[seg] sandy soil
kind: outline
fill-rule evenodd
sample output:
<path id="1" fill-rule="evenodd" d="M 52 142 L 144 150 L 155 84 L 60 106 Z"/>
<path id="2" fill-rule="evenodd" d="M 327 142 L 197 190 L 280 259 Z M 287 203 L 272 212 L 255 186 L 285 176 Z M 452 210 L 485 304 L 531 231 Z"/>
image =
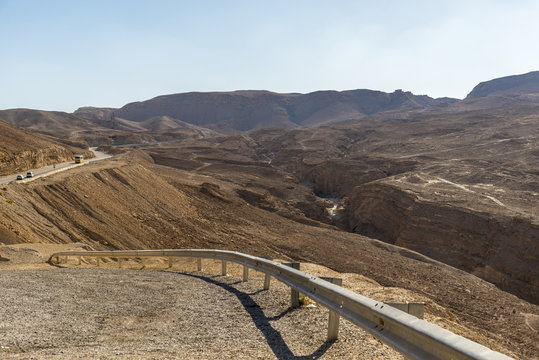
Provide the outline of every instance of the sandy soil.
<path id="1" fill-rule="evenodd" d="M 262 277 L 254 277 L 245 284 L 236 276 L 220 276 L 182 270 L 192 268 L 196 264 L 179 261 L 165 271 L 148 271 L 134 270 L 142 263 L 133 261 L 126 264 L 134 269 L 107 269 L 83 266 L 79 268 L 59 268 L 1 271 L 0 285 L 4 290 L 0 296 L 0 300 L 5 305 L 0 311 L 0 357 L 19 359 L 62 359 L 117 358 L 140 359 L 215 358 L 266 359 L 357 358 L 400 359 L 400 355 L 354 325 L 342 321 L 339 341 L 326 342 L 327 310 L 313 304 L 296 309 L 289 308 L 290 293 L 287 287 L 274 281 L 269 291 L 262 291 Z M 164 264 L 153 262 L 148 268 Z M 240 271 L 231 266 L 231 273 Z"/>
<path id="2" fill-rule="evenodd" d="M 354 325 L 342 319 L 339 340 L 333 343 L 325 342 L 328 311 L 307 299 L 300 309 L 289 309 L 290 288 L 272 279 L 270 291 L 262 291 L 263 274 L 251 271 L 249 283 L 241 282 L 242 266 L 229 264 L 227 277 L 220 276 L 221 262 L 203 259 L 203 272 L 196 272 L 196 262 L 191 259 L 175 259 L 171 268 L 166 259 L 124 260 L 121 270 L 114 259 L 105 259 L 97 269 L 94 259 L 83 259 L 81 266 L 73 257 L 55 267 L 45 263 L 52 252 L 71 249 L 88 249 L 86 245 L 19 244 L 0 247 L 0 255 L 9 261 L 0 262 L 0 285 L 4 290 L 0 295 L 0 302 L 7 305 L 0 310 L 0 356 L 19 359 L 110 358 L 152 359 L 195 358 L 295 359 L 338 358 L 401 359 L 400 355 Z M 301 269 L 316 276 L 343 277 L 343 286 L 380 301 L 426 301 L 426 320 L 477 341 L 490 341 L 451 320 L 450 312 L 425 297 L 405 289 L 380 286 L 376 281 L 357 274 L 341 274 L 319 265 L 302 262 Z"/>

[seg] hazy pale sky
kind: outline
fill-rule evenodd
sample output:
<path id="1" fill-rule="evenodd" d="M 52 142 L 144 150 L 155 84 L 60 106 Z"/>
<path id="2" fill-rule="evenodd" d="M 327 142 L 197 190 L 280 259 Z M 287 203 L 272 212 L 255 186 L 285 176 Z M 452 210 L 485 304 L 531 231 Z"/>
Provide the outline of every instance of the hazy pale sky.
<path id="1" fill-rule="evenodd" d="M 309 92 L 319 90 L 343 90 L 365 88 L 390 92 L 401 89 L 435 97 L 449 96 L 463 98 L 477 83 L 499 77 L 539 70 L 539 0 L 395 1 L 244 0 L 153 1 L 91 0 L 0 0 L 0 109 L 20 107 L 71 112 L 81 106 L 119 107 L 129 102 L 145 100 L 159 95 L 193 91 L 226 91 L 244 89 L 262 89 L 280 92 Z"/>

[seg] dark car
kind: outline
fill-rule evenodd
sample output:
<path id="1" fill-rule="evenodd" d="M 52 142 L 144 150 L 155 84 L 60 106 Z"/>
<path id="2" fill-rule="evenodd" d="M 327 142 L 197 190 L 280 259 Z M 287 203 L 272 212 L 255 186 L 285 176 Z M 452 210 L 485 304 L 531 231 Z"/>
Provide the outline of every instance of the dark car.
<path id="1" fill-rule="evenodd" d="M 24 179 L 23 175 L 19 174 L 19 176 L 18 174 L 16 180 L 23 180 Z"/>

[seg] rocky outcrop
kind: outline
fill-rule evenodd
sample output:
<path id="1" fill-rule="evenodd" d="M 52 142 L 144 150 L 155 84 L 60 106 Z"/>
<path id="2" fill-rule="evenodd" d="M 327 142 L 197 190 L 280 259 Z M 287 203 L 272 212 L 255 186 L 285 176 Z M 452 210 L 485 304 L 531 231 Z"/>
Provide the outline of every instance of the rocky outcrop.
<path id="1" fill-rule="evenodd" d="M 313 166 L 304 165 L 297 175 L 312 186 L 314 192 L 323 196 L 338 198 L 350 194 L 354 187 L 372 181 L 408 171 L 412 170 L 417 163 L 413 161 L 396 161 L 389 159 L 384 159 L 368 158 L 366 157 L 362 159 L 332 159 Z"/>
<path id="2" fill-rule="evenodd" d="M 0 175 L 8 175 L 17 172 L 72 160 L 74 152 L 83 154 L 88 157 L 93 157 L 92 153 L 86 150 L 66 145 L 64 146 L 43 136 L 37 134 L 28 130 L 19 128 L 8 123 L 0 119 Z"/>
<path id="3" fill-rule="evenodd" d="M 28 169 L 33 169 L 42 167 L 53 164 L 65 162 L 73 159 L 73 152 L 65 148 L 58 146 L 49 148 L 40 149 L 33 151 L 25 151 L 17 153 L 8 153 L 0 151 L 0 174 L 5 175 L 12 174 L 16 172 L 25 171 Z"/>
<path id="4" fill-rule="evenodd" d="M 107 120 L 107 121 L 112 119 L 112 115 L 116 108 L 110 108 L 88 107 L 80 107 L 72 114 L 74 115 L 83 118 L 94 120 Z"/>
<path id="5" fill-rule="evenodd" d="M 493 95 L 511 95 L 534 94 L 539 93 L 539 71 L 535 71 L 520 75 L 507 76 L 479 83 L 467 96 L 466 100 Z"/>
<path id="6" fill-rule="evenodd" d="M 348 230 L 383 240 L 418 252 L 476 275 L 506 290 L 535 303 L 539 301 L 539 226 L 530 219 L 478 212 L 452 204 L 429 201 L 421 198 L 417 195 L 386 184 L 372 183 L 357 187 L 347 200 L 343 216 Z"/>

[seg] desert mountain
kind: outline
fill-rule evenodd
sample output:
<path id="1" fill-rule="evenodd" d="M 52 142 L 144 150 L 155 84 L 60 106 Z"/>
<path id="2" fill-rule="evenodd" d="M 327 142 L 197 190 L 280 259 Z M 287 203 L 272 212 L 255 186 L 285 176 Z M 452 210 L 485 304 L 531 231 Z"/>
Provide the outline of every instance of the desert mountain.
<path id="1" fill-rule="evenodd" d="M 237 183 L 245 188 L 240 195 L 251 204 L 293 219 L 299 219 L 298 213 L 310 219 L 329 222 L 322 201 L 297 196 L 302 188 L 294 185 L 294 181 L 306 185 L 321 197 L 342 199 L 340 217 L 333 217 L 334 223 L 345 230 L 362 234 L 406 247 L 475 274 L 524 298 L 538 302 L 539 283 L 532 279 L 539 278 L 535 265 L 538 261 L 539 220 L 537 190 L 539 186 L 537 142 L 537 129 L 539 106 L 531 106 L 484 110 L 434 116 L 419 114 L 404 120 L 392 119 L 348 122 L 304 129 L 264 129 L 241 135 L 162 145 L 146 149 L 156 163 L 174 167 Z"/>
<path id="2" fill-rule="evenodd" d="M 118 109 L 112 108 L 82 107 L 72 114 L 57 112 L 23 109 L 2 110 L 0 115 L 12 124 L 50 135 L 92 145 L 115 145 L 166 141 L 217 136 L 223 133 L 234 134 L 262 128 L 302 128 L 359 119 L 405 118 L 421 112 L 429 114 L 470 111 L 500 107 L 539 103 L 539 71 L 522 75 L 510 76 L 481 83 L 475 87 L 465 100 L 446 98 L 434 99 L 424 95 L 420 96 L 398 90 L 392 93 L 371 90 L 321 91 L 305 94 L 282 94 L 265 91 L 246 91 L 199 93 L 187 93 L 159 96 L 150 100 L 128 104 Z"/>
<path id="3" fill-rule="evenodd" d="M 465 99 L 448 105 L 432 107 L 425 110 L 428 112 L 457 112 L 478 110 L 482 109 L 497 108 L 512 106 L 516 106 L 539 103 L 539 70 L 525 74 L 504 77 L 480 83 L 471 91 Z"/>
<path id="4" fill-rule="evenodd" d="M 307 94 L 283 94 L 266 91 L 245 91 L 202 93 L 187 93 L 159 96 L 150 100 L 128 104 L 117 110 L 85 107 L 78 110 L 74 114 L 95 119 L 112 120 L 117 117 L 137 122 L 142 122 L 157 116 L 165 116 L 199 126 L 206 127 L 224 133 L 236 133 L 255 129 L 272 127 L 285 128 L 297 128 L 331 123 L 353 119 L 359 119 L 373 114 L 391 110 L 406 110 L 426 108 L 441 102 L 447 102 L 448 99 L 438 100 L 425 96 L 418 96 L 399 90 L 392 93 L 368 90 L 353 90 L 349 91 L 320 91 Z"/>
<path id="5" fill-rule="evenodd" d="M 136 122 L 115 117 L 110 120 L 101 120 L 98 115 L 92 116 L 94 109 L 97 115 L 107 113 L 104 109 L 96 110 L 92 107 L 89 111 L 81 111 L 81 116 L 61 112 L 25 109 L 18 109 L 0 110 L 0 114 L 9 122 L 17 126 L 50 136 L 63 143 L 82 147 L 104 145 L 115 145 L 132 144 L 185 139 L 221 135 L 214 131 L 164 116 L 151 118 L 141 122 Z"/>
<path id="6" fill-rule="evenodd" d="M 508 76 L 491 80 L 489 81 L 482 82 L 476 86 L 474 88 L 465 99 L 470 99 L 494 95 L 512 95 L 535 94 L 539 94 L 539 71 L 535 71 L 520 75 Z"/>
<path id="7" fill-rule="evenodd" d="M 60 142 L 70 145 L 81 147 L 96 146 L 110 142 L 110 136 L 115 135 L 108 129 L 103 127 L 88 119 L 83 118 L 64 112 L 50 111 L 27 109 L 9 109 L 7 110 L 0 110 L 0 116 L 10 123 L 19 127 L 28 129 L 51 137 Z"/>
<path id="8" fill-rule="evenodd" d="M 14 125 L 32 130 L 36 132 L 57 136 L 63 136 L 68 135 L 86 130 L 96 130 L 100 129 L 92 121 L 64 112 L 48 111 L 28 109 L 10 109 L 6 110 L 0 110 L 0 117 Z"/>

